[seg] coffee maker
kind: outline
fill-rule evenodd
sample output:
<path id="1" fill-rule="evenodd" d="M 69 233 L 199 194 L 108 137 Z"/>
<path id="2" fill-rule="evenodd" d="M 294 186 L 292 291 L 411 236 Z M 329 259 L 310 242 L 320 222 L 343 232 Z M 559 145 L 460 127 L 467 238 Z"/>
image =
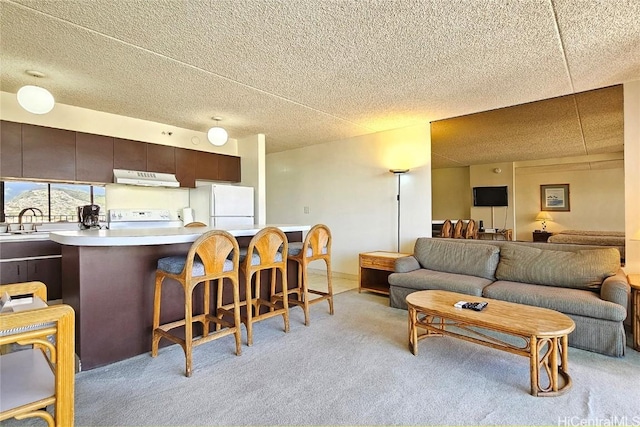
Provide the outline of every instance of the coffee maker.
<path id="1" fill-rule="evenodd" d="M 101 228 L 99 224 L 99 214 L 100 206 L 91 204 L 93 205 L 86 205 L 78 207 L 78 213 L 79 227 L 82 229 Z"/>

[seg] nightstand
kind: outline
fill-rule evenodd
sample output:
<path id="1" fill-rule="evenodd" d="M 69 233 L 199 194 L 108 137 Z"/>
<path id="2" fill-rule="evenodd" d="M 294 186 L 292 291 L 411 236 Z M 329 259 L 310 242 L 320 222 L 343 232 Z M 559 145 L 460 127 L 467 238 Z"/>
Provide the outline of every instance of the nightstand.
<path id="1" fill-rule="evenodd" d="M 536 242 L 547 242 L 548 238 L 553 235 L 553 233 L 544 231 L 534 231 L 533 234 L 533 241 Z"/>
<path id="2" fill-rule="evenodd" d="M 364 290 L 385 295 L 389 295 L 388 276 L 395 271 L 395 259 L 408 256 L 412 254 L 394 252 L 378 251 L 359 254 L 359 285 L 358 292 Z"/>
<path id="3" fill-rule="evenodd" d="M 631 307 L 633 339 L 633 347 L 635 350 L 640 351 L 640 274 L 629 274 L 628 278 L 631 288 Z"/>

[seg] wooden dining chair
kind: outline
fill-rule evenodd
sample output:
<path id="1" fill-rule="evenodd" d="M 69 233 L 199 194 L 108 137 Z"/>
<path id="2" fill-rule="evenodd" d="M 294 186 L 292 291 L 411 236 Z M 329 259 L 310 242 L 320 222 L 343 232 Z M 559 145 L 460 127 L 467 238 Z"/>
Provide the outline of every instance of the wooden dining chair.
<path id="1" fill-rule="evenodd" d="M 236 355 L 241 355 L 241 330 L 239 288 L 239 246 L 234 236 L 224 230 L 215 230 L 205 233 L 194 242 L 186 256 L 176 256 L 161 258 L 157 264 L 153 313 L 152 348 L 151 356 L 155 358 L 158 354 L 159 341 L 164 338 L 180 345 L 184 350 L 186 361 L 186 376 L 190 378 L 192 371 L 192 353 L 193 347 L 231 334 L 235 335 Z M 160 324 L 162 283 L 167 277 L 180 283 L 184 292 L 184 318 L 170 323 Z M 193 300 L 194 288 L 205 281 L 202 313 L 193 316 Z M 222 305 L 223 288 L 226 282 L 232 287 L 233 303 L 226 307 Z M 211 287 L 217 282 L 216 309 L 214 315 L 210 311 Z M 200 322 L 203 326 L 203 334 L 197 338 L 193 337 L 193 322 Z M 171 332 L 172 329 L 184 327 L 184 338 Z M 210 325 L 213 321 L 216 325 L 215 331 L 210 333 Z M 234 321 L 229 321 L 230 316 Z"/>
<path id="2" fill-rule="evenodd" d="M 23 296 L 31 295 L 34 299 L 39 297 L 43 306 L 32 304 L 40 308 L 29 309 L 26 305 L 21 306 L 21 311 L 7 312 L 0 314 L 0 346 L 5 348 L 20 344 L 18 349 L 4 352 L 0 357 L 0 421 L 11 419 L 41 418 L 51 427 L 74 426 L 75 347 L 75 313 L 71 306 L 64 304 L 46 306 L 46 286 L 41 282 L 27 282 L 4 285 L 0 285 L 0 295 Z M 54 408 L 52 413 L 45 409 L 50 405 Z"/>
<path id="3" fill-rule="evenodd" d="M 287 289 L 287 296 L 295 295 L 295 298 L 289 297 L 289 304 L 302 306 L 305 319 L 305 325 L 309 325 L 310 321 L 309 316 L 309 306 L 324 301 L 328 301 L 330 315 L 334 315 L 331 261 L 331 243 L 332 239 L 330 230 L 325 224 L 317 224 L 310 229 L 303 242 L 299 242 L 289 243 L 288 255 L 288 259 L 294 261 L 298 264 L 298 280 L 296 288 Z M 327 279 L 327 291 L 322 291 L 313 289 L 309 289 L 308 266 L 311 262 L 319 260 L 324 261 L 326 265 Z M 310 294 L 315 296 L 310 299 Z"/>

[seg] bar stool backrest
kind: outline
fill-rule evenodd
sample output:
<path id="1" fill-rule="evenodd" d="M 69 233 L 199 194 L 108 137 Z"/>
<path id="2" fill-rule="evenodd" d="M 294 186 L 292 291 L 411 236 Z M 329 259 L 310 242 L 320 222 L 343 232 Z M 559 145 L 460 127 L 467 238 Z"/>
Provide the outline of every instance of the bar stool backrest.
<path id="1" fill-rule="evenodd" d="M 271 268 L 277 266 L 282 267 L 286 262 L 286 256 L 288 249 L 288 240 L 285 234 L 279 229 L 275 227 L 265 227 L 256 234 L 251 240 L 247 249 L 247 266 L 255 265 L 254 260 L 254 255 L 259 256 L 259 264 L 261 269 Z"/>
<path id="2" fill-rule="evenodd" d="M 203 234 L 192 245 L 187 256 L 184 273 L 186 277 L 193 277 L 192 272 L 194 260 L 197 256 L 205 267 L 205 276 L 198 276 L 200 281 L 205 280 L 209 277 L 220 277 L 221 273 L 226 270 L 232 272 L 225 268 L 225 262 L 230 259 L 236 271 L 239 264 L 239 249 L 237 241 L 230 233 L 222 230 L 213 230 Z"/>

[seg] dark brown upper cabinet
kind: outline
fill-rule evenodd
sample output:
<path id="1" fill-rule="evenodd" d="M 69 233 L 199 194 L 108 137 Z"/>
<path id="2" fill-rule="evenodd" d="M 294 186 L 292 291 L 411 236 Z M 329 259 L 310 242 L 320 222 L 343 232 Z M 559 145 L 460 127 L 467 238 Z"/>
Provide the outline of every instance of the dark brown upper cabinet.
<path id="1" fill-rule="evenodd" d="M 218 163 L 219 155 L 214 153 L 200 152 L 197 153 L 196 172 L 196 179 L 209 180 L 218 180 Z"/>
<path id="2" fill-rule="evenodd" d="M 20 123 L 5 121 L 0 121 L 0 177 L 14 178 L 18 178 L 22 177 L 22 155 L 21 140 L 22 124 Z"/>
<path id="3" fill-rule="evenodd" d="M 150 172 L 170 173 L 172 174 L 176 173 L 175 147 L 155 144 L 147 144 L 147 161 L 146 170 Z"/>
<path id="4" fill-rule="evenodd" d="M 123 169 L 141 171 L 147 171 L 147 143 L 143 142 L 114 138 L 114 156 L 113 160 L 115 169 Z"/>
<path id="5" fill-rule="evenodd" d="M 240 157 L 225 155 L 218 155 L 218 180 L 224 181 L 235 182 L 241 182 L 241 164 Z"/>
<path id="6" fill-rule="evenodd" d="M 98 135 L 6 121 L 0 121 L 0 178 L 24 178 L 91 183 L 113 183 L 113 168 L 175 174 L 182 187 L 194 188 L 196 179 L 215 181 L 241 182 L 241 157 L 225 155 Z"/>
<path id="7" fill-rule="evenodd" d="M 27 124 L 22 124 L 22 178 L 29 178 L 75 181 L 75 140 L 76 132 Z"/>
<path id="8" fill-rule="evenodd" d="M 114 142 L 112 137 L 76 132 L 76 181 L 82 182 L 99 183 L 108 183 L 113 182 L 114 156 Z"/>
<path id="9" fill-rule="evenodd" d="M 176 177 L 179 182 L 181 187 L 195 188 L 196 172 L 196 168 L 198 152 L 193 150 L 179 148 L 175 148 L 175 161 Z"/>

